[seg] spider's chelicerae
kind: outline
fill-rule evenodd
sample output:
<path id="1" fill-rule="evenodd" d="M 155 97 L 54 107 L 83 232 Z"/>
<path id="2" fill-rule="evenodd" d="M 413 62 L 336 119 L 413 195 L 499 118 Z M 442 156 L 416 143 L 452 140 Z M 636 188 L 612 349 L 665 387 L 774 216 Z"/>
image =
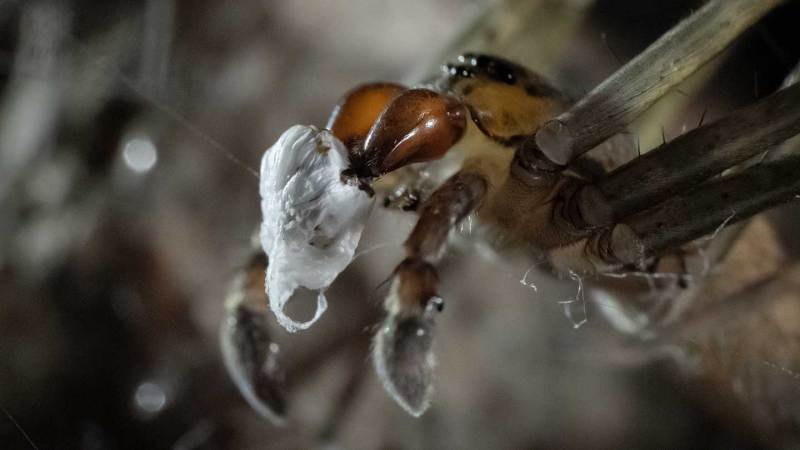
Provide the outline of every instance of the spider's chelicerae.
<path id="1" fill-rule="evenodd" d="M 263 156 L 261 172 L 263 222 L 259 236 L 264 252 L 254 256 L 235 286 L 228 303 L 229 319 L 223 328 L 222 341 L 227 366 L 246 399 L 264 415 L 280 422 L 285 410 L 277 355 L 265 326 L 264 291 L 280 323 L 290 331 L 307 328 L 327 307 L 324 291 L 351 260 L 372 204 L 416 211 L 419 219 L 404 245 L 406 255 L 391 274 L 383 322 L 376 328 L 373 344 L 373 363 L 388 392 L 412 415 L 422 415 L 429 403 L 433 362 L 431 348 L 436 316 L 443 308 L 436 263 L 446 248 L 449 231 L 472 214 L 492 243 L 501 248 L 523 249 L 544 258 L 555 273 L 573 275 L 670 273 L 676 290 L 687 286 L 684 256 L 692 251 L 689 242 L 779 203 L 791 200 L 798 192 L 797 172 L 800 158 L 767 150 L 800 132 L 800 86 L 792 85 L 713 124 L 704 125 L 638 158 L 628 140 L 606 141 L 701 63 L 684 70 L 682 65 L 697 55 L 682 56 L 680 48 L 663 60 L 663 39 L 575 105 L 540 76 L 513 62 L 483 54 L 465 54 L 445 66 L 439 78 L 412 88 L 393 83 L 368 83 L 349 92 L 337 105 L 325 129 L 295 125 Z M 668 37 L 669 45 L 679 46 L 679 37 L 715 33 L 723 43 L 702 57 L 709 59 L 747 25 L 747 20 L 736 26 L 717 18 L 726 3 L 714 2 L 695 15 L 706 22 L 688 20 Z M 298 287 L 319 291 L 317 312 L 313 320 L 298 324 L 282 312 Z M 761 162 L 722 177 L 716 176 L 760 154 Z M 648 70 L 661 73 L 647 78 Z"/>

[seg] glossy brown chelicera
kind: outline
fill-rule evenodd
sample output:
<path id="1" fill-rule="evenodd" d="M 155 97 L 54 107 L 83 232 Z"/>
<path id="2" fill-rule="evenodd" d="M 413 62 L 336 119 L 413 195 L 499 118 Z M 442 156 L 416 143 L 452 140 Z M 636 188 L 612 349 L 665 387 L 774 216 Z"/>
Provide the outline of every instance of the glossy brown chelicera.
<path id="1" fill-rule="evenodd" d="M 505 146 L 515 145 L 534 132 L 546 120 L 562 109 L 566 102 L 558 91 L 537 75 L 518 65 L 500 58 L 484 55 L 466 54 L 459 57 L 456 63 L 443 66 L 443 77 L 428 88 L 406 88 L 396 83 L 380 82 L 364 84 L 347 93 L 334 109 L 327 126 L 345 145 L 351 152 L 351 174 L 359 178 L 375 178 L 409 164 L 434 160 L 440 158 L 461 139 L 466 130 L 468 115 L 485 136 Z"/>
<path id="2" fill-rule="evenodd" d="M 466 110 L 463 104 L 454 97 L 438 93 L 428 89 L 408 89 L 398 93 L 396 86 L 383 83 L 375 83 L 360 87 L 348 94 L 335 109 L 329 124 L 332 131 L 350 149 L 352 170 L 358 177 L 377 177 L 408 164 L 429 161 L 442 157 L 462 136 L 466 127 Z"/>

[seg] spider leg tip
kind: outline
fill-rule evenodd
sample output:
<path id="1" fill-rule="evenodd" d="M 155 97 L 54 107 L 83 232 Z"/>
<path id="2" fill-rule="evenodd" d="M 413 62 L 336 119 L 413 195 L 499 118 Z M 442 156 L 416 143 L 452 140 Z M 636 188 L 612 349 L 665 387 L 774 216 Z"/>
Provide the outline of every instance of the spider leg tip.
<path id="1" fill-rule="evenodd" d="M 373 361 L 375 369 L 385 389 L 401 407 L 414 417 L 419 417 L 428 409 L 432 392 L 432 375 L 435 364 L 435 358 L 431 350 L 434 324 L 432 317 L 420 316 L 402 317 L 390 316 L 381 325 L 374 338 L 373 353 Z"/>
<path id="2" fill-rule="evenodd" d="M 240 306 L 229 312 L 228 320 L 224 321 L 220 331 L 220 342 L 225 366 L 237 389 L 251 407 L 261 416 L 277 426 L 285 425 L 287 406 L 284 390 L 284 371 L 280 362 L 278 345 L 272 341 L 266 323 L 266 310 L 262 313 Z"/>

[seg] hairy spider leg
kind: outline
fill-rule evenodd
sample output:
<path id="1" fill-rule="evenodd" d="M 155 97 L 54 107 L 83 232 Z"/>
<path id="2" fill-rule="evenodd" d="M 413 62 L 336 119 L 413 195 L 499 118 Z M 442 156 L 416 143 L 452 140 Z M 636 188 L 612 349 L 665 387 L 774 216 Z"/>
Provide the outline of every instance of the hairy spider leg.
<path id="1" fill-rule="evenodd" d="M 438 294 L 439 278 L 434 264 L 445 248 L 449 231 L 478 207 L 487 192 L 486 178 L 480 173 L 462 171 L 450 178 L 429 197 L 420 209 L 420 217 L 413 231 L 405 243 L 406 257 L 395 269 L 390 286 L 390 292 L 385 302 L 386 318 L 378 329 L 374 339 L 373 360 L 376 370 L 386 389 L 404 409 L 414 416 L 420 416 L 428 407 L 431 390 L 432 373 L 435 363 L 431 348 L 436 313 L 442 310 L 443 303 Z"/>
<path id="2" fill-rule="evenodd" d="M 264 276 L 268 263 L 267 257 L 257 246 L 244 269 L 233 282 L 226 300 L 226 312 L 220 331 L 220 341 L 225 365 L 237 388 L 252 408 L 265 418 L 277 425 L 284 423 L 287 407 L 284 384 L 285 378 L 283 367 L 280 362 L 278 345 L 273 341 L 269 325 L 273 320 L 267 306 L 267 300 L 264 287 Z"/>
<path id="3" fill-rule="evenodd" d="M 384 306 L 387 314 L 374 339 L 373 360 L 376 370 L 388 392 L 411 414 L 417 416 L 424 412 L 430 400 L 432 372 L 435 362 L 431 349 L 436 314 L 444 305 L 438 294 L 439 278 L 434 264 L 445 251 L 449 231 L 475 210 L 486 211 L 488 216 L 495 216 L 519 198 L 513 184 L 509 184 L 511 163 L 517 146 L 534 133 L 540 124 L 560 111 L 564 102 L 558 92 L 536 75 L 517 65 L 499 58 L 470 54 L 459 57 L 459 64 L 444 66 L 444 76 L 436 85 L 445 95 L 454 96 L 466 107 L 475 126 L 465 131 L 469 138 L 458 144 L 464 157 L 461 169 L 431 194 L 421 207 L 417 224 L 405 243 L 406 257 L 395 269 Z M 502 232 L 519 234 L 519 227 L 530 227 L 525 221 L 531 214 L 523 214 L 509 219 Z M 551 201 L 552 186 L 535 195 L 536 208 Z M 535 218 L 547 221 L 548 210 Z M 383 114 L 384 118 L 391 118 L 391 106 Z"/>

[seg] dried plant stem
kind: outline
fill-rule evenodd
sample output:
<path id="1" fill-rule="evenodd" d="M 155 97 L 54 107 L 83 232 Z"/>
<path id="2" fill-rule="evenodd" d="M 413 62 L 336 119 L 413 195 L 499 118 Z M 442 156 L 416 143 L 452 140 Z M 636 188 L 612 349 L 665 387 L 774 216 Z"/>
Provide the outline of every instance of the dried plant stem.
<path id="1" fill-rule="evenodd" d="M 670 89 L 688 77 L 728 46 L 730 42 L 770 10 L 780 4 L 783 0 L 712 0 L 701 9 L 677 25 L 596 88 L 569 110 L 546 124 L 540 129 L 535 138 L 538 148 L 553 162 L 564 165 L 622 130 L 652 105 Z"/>
<path id="2" fill-rule="evenodd" d="M 613 220 L 618 221 L 628 216 L 690 189 L 725 170 L 743 162 L 800 133 L 800 85 L 794 85 L 773 94 L 752 105 L 741 109 L 716 122 L 689 132 L 632 161 L 597 182 L 596 186 L 605 198 L 612 212 Z"/>
<path id="3" fill-rule="evenodd" d="M 620 225 L 633 233 L 616 233 L 621 239 L 614 244 L 615 256 L 625 263 L 638 263 L 642 257 L 658 253 L 668 248 L 677 247 L 709 233 L 722 226 L 740 221 L 769 208 L 795 199 L 800 193 L 800 156 L 795 155 L 752 167 L 742 172 L 709 182 L 684 195 L 674 197 L 656 206 L 633 216 Z"/>

